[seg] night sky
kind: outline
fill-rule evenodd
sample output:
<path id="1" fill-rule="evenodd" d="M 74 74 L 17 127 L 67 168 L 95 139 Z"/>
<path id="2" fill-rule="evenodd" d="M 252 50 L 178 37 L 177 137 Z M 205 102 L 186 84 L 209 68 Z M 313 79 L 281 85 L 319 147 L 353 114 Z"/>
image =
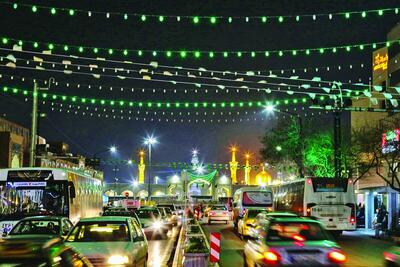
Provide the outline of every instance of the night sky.
<path id="1" fill-rule="evenodd" d="M 19 40 L 31 40 L 50 43 L 115 49 L 245 51 L 299 49 L 386 41 L 386 34 L 399 20 L 399 15 L 390 14 L 379 17 L 375 14 L 370 14 L 364 19 L 355 16 L 348 19 L 338 18 L 331 21 L 326 18 L 314 20 L 310 17 L 297 23 L 292 19 L 279 24 L 276 20 L 263 24 L 258 21 L 219 21 L 214 26 L 203 19 L 197 26 L 190 22 L 177 22 L 167 15 L 230 16 L 258 16 L 316 14 L 396 7 L 400 1 L 313 1 L 259 1 L 121 1 L 19 1 L 19 3 L 33 3 L 39 6 L 51 6 L 96 11 L 130 13 L 161 14 L 166 16 L 165 22 L 161 23 L 155 18 L 150 18 L 144 23 L 133 17 L 127 20 L 111 15 L 109 19 L 104 16 L 94 14 L 92 18 L 79 14 L 70 17 L 65 11 L 52 17 L 47 9 L 32 13 L 29 7 L 20 6 L 14 11 L 10 5 L 0 4 L 0 35 Z M 142 109 L 136 117 L 147 120 L 100 118 L 66 113 L 66 104 L 62 112 L 51 110 L 51 102 L 40 102 L 40 109 L 48 115 L 40 120 L 39 133 L 50 141 L 66 141 L 73 152 L 88 156 L 111 145 L 115 145 L 120 149 L 116 157 L 126 159 L 135 155 L 147 134 L 154 134 L 160 142 L 153 150 L 153 162 L 181 161 L 190 162 L 191 150 L 197 147 L 202 161 L 224 163 L 229 159 L 228 147 L 236 143 L 242 152 L 249 151 L 257 158 L 260 145 L 260 136 L 275 123 L 275 119 L 266 119 L 260 109 L 241 110 L 239 115 L 211 115 L 212 109 L 206 116 L 207 122 L 193 123 L 196 118 L 202 121 L 204 110 L 199 111 L 201 115 L 187 115 L 188 109 L 180 115 L 175 111 L 168 123 L 158 111 Z M 204 86 L 194 93 L 194 85 L 186 85 L 104 77 L 97 79 L 90 75 L 67 74 L 18 68 L 14 69 L 3 67 L 7 61 L 0 61 L 0 72 L 3 76 L 0 85 L 33 90 L 32 78 L 44 80 L 54 77 L 59 84 L 51 88 L 49 93 L 80 96 L 89 98 L 120 99 L 131 101 L 177 101 L 186 102 L 219 101 L 240 101 L 291 98 L 285 93 L 246 92 L 246 90 L 225 92 Z M 292 56 L 259 56 L 252 58 L 248 55 L 238 58 L 234 55 L 225 60 L 221 55 L 210 60 L 206 54 L 197 59 L 190 55 L 185 60 L 175 56 L 168 59 L 163 55 L 154 58 L 150 52 L 141 57 L 134 55 L 127 57 L 115 53 L 111 56 L 99 55 L 108 59 L 125 60 L 149 64 L 152 60 L 164 65 L 199 69 L 240 71 L 255 70 L 285 70 L 282 76 L 291 77 L 290 70 L 308 68 L 309 72 L 297 74 L 308 79 L 317 76 L 327 80 L 368 83 L 371 71 L 371 49 L 360 50 L 354 49 L 350 53 L 341 52 L 334 55 L 330 53 Z M 31 100 L 8 94 L 0 94 L 0 114 L 26 127 L 30 127 Z M 118 176 L 121 182 L 131 180 L 136 174 L 135 167 L 120 166 Z M 11 54 L 21 59 L 31 60 L 33 55 L 0 50 L 1 58 Z M 332 125 L 332 115 L 320 115 L 316 111 L 315 116 L 327 127 Z M 155 169 L 154 173 L 162 177 L 172 174 L 175 170 Z M 107 182 L 113 179 L 112 166 L 104 166 Z M 67 84 L 91 84 L 91 88 L 65 85 Z M 80 56 L 94 57 L 92 52 L 85 51 Z M 309 116 L 314 112 L 307 109 L 299 113 Z M 88 64 L 82 60 L 68 59 L 77 64 Z M 337 66 L 330 71 L 319 69 L 325 66 Z M 137 88 L 133 91 L 129 90 L 120 91 L 121 87 Z M 137 71 L 149 67 L 130 66 Z M 118 65 L 105 63 L 101 65 L 112 68 Z M 34 51 L 31 44 L 23 49 Z M 341 71 L 336 70 L 338 65 L 344 66 Z M 76 50 L 66 53 L 79 55 Z M 105 87 L 99 91 L 99 84 Z M 138 109 L 131 109 L 134 114 Z"/>

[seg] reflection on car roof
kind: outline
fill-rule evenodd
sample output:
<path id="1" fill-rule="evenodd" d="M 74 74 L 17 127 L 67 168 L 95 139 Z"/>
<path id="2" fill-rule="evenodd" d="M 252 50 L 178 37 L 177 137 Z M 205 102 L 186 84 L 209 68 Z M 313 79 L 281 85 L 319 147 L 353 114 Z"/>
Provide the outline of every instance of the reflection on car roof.
<path id="1" fill-rule="evenodd" d="M 31 217 L 26 217 L 20 220 L 20 221 L 27 220 L 59 220 L 63 218 L 67 218 L 63 216 L 29 216 Z"/>
<path id="2" fill-rule="evenodd" d="M 103 217 L 98 217 L 84 218 L 80 219 L 80 222 L 95 222 L 112 221 L 125 221 L 131 218 L 127 216 L 105 216 Z"/>

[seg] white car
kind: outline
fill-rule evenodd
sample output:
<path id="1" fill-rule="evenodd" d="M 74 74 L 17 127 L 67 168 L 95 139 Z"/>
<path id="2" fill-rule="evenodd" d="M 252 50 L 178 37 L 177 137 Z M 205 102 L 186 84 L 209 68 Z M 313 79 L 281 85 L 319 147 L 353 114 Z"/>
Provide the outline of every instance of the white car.
<path id="1" fill-rule="evenodd" d="M 212 206 L 211 206 L 207 213 L 208 220 L 207 218 L 208 225 L 209 224 L 214 221 L 225 221 L 226 225 L 231 219 L 231 215 L 226 206 L 224 205 L 214 205 Z"/>
<path id="2" fill-rule="evenodd" d="M 138 222 L 133 218 L 129 217 L 111 216 L 106 217 L 98 217 L 81 219 L 75 226 L 66 239 L 67 245 L 73 247 L 82 254 L 95 266 L 147 266 L 148 248 L 147 240 Z"/>

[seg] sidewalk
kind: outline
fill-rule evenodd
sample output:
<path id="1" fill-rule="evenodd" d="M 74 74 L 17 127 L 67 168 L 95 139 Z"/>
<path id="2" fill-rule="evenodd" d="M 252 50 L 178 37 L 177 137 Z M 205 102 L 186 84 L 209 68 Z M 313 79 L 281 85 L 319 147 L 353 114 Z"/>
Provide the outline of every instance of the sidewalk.
<path id="1" fill-rule="evenodd" d="M 343 236 L 355 237 L 359 237 L 364 236 L 364 237 L 375 238 L 375 230 L 371 229 L 358 229 L 355 231 L 347 231 L 343 232 Z M 378 239 L 384 241 L 393 242 L 391 237 L 386 235 L 387 236 L 382 236 L 382 234 L 381 232 L 381 237 Z"/>

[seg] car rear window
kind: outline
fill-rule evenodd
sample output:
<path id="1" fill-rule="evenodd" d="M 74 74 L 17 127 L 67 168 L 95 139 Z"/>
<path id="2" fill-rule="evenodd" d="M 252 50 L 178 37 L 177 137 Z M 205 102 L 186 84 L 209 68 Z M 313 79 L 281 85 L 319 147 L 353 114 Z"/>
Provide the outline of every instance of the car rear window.
<path id="1" fill-rule="evenodd" d="M 224 206 L 215 206 L 211 207 L 211 210 L 226 210 L 228 209 Z"/>
<path id="2" fill-rule="evenodd" d="M 278 241 L 309 241 L 328 240 L 331 238 L 327 233 L 318 223 L 308 222 L 273 222 L 270 226 L 267 232 L 266 240 L 271 242 Z"/>
<path id="3" fill-rule="evenodd" d="M 151 218 L 151 219 L 160 217 L 160 213 L 158 209 L 151 210 L 149 209 L 145 209 L 141 210 L 139 208 L 136 212 L 137 216 L 140 218 Z"/>
<path id="4" fill-rule="evenodd" d="M 127 224 L 124 222 L 83 222 L 76 225 L 70 234 L 67 239 L 68 242 L 113 242 L 130 241 L 130 238 Z"/>
<path id="5" fill-rule="evenodd" d="M 10 235 L 39 235 L 43 234 L 48 235 L 55 235 L 60 233 L 60 228 L 59 221 L 55 220 L 23 220 L 14 226 L 10 233 Z"/>

